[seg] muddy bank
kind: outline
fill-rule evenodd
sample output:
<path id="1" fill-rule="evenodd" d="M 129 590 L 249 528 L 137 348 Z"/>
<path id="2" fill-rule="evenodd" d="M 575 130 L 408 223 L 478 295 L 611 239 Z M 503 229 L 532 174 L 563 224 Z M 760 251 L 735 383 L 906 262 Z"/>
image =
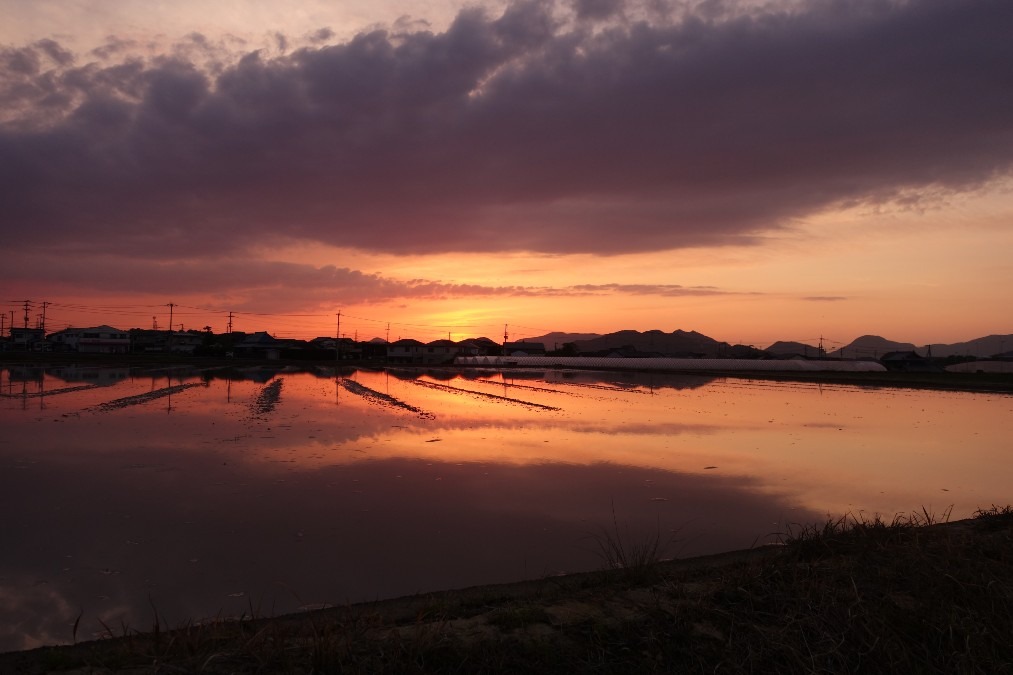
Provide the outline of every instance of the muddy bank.
<path id="1" fill-rule="evenodd" d="M 917 517 L 886 522 L 831 521 L 786 533 L 784 545 L 680 561 L 644 563 L 614 570 L 416 596 L 266 619 L 214 621 L 169 632 L 159 625 L 156 631 L 71 646 L 0 655 L 0 673 L 44 673 L 473 672 L 607 673 L 658 672 L 906 673 L 913 672 L 1007 672 L 1013 664 L 1013 644 L 1008 639 L 1013 613 L 1013 514 L 1008 508 L 991 510 L 971 520 L 932 525 Z"/>

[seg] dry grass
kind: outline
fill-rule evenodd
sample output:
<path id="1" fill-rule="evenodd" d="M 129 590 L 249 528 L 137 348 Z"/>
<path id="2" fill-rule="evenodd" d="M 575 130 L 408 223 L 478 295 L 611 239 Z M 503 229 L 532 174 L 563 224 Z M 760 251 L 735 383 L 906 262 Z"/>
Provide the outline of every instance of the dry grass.
<path id="1" fill-rule="evenodd" d="M 662 539 L 660 522 L 653 532 L 632 532 L 629 526 L 620 528 L 613 503 L 612 508 L 612 527 L 602 525 L 587 536 L 593 544 L 592 548 L 602 561 L 606 570 L 616 571 L 633 583 L 643 583 L 649 581 L 657 570 L 658 563 L 662 561 L 672 543 L 671 539 Z"/>
<path id="2" fill-rule="evenodd" d="M 783 536 L 783 545 L 708 559 L 648 563 L 651 574 L 637 580 L 628 570 L 656 558 L 653 542 L 631 548 L 614 523 L 603 547 L 622 566 L 612 571 L 315 612 L 299 617 L 210 622 L 167 631 L 157 615 L 152 632 L 72 646 L 0 656 L 0 673 L 74 672 L 79 673 L 544 673 L 761 672 L 800 673 L 1013 673 L 1013 508 L 992 508 L 979 512 L 974 519 L 950 523 L 925 511 L 884 520 L 851 515 L 818 525 L 790 528 Z"/>

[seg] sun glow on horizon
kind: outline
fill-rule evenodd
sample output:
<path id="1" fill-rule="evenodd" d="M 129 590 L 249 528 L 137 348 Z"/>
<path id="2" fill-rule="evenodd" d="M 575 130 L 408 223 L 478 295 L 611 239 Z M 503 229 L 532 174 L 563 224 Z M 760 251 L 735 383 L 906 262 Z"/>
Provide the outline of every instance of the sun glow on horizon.
<path id="1" fill-rule="evenodd" d="M 1013 280 L 1013 154 L 1005 88 L 1012 18 L 992 4 L 942 0 L 859 8 L 845 4 L 725 2 L 716 14 L 693 2 L 668 14 L 641 0 L 607 3 L 482 1 L 483 12 L 460 0 L 301 1 L 283 10 L 267 0 L 225 0 L 210 7 L 192 0 L 171 3 L 36 0 L 11 5 L 0 30 L 0 164 L 14 168 L 0 190 L 5 253 L 0 280 L 10 299 L 0 306 L 0 326 L 74 326 L 268 332 L 278 337 L 463 338 L 533 338 L 552 332 L 697 331 L 722 341 L 759 345 L 823 335 L 842 345 L 866 333 L 915 344 L 950 343 L 1012 332 Z M 781 68 L 785 53 L 834 69 Z M 849 90 L 849 105 L 831 105 L 814 91 Z M 975 84 L 964 98 L 941 95 Z"/>

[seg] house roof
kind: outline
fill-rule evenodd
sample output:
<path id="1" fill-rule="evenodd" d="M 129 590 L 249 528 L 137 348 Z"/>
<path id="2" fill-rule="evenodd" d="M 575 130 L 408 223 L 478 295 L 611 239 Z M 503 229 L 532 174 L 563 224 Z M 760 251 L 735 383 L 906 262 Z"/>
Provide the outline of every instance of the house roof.
<path id="1" fill-rule="evenodd" d="M 882 361 L 892 361 L 915 360 L 923 360 L 925 359 L 914 351 L 907 350 L 909 351 L 895 351 L 884 354 L 880 359 Z"/>
<path id="2" fill-rule="evenodd" d="M 238 346 L 263 345 L 273 346 L 279 344 L 279 341 L 265 331 L 259 331 L 252 334 L 248 334 Z"/>
<path id="3" fill-rule="evenodd" d="M 75 332 L 103 332 L 128 333 L 128 331 L 104 324 L 103 325 L 92 327 L 79 327 L 69 326 L 52 334 Z"/>
<path id="4" fill-rule="evenodd" d="M 526 342 L 521 341 L 519 342 L 508 342 L 504 344 L 504 349 L 514 349 L 532 351 L 540 350 L 542 351 L 546 350 L 543 343 Z"/>

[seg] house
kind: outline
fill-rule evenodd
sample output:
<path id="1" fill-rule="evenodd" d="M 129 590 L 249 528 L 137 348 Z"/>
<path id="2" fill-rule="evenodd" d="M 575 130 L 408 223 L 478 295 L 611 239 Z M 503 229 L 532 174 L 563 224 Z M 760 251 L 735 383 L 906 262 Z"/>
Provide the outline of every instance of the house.
<path id="1" fill-rule="evenodd" d="M 80 328 L 69 328 L 50 334 L 47 338 L 54 350 L 83 353 L 106 354 L 125 354 L 129 352 L 131 347 L 129 332 L 106 325 L 96 327 Z"/>
<path id="2" fill-rule="evenodd" d="M 322 336 L 320 337 L 316 337 L 309 341 L 309 344 L 311 348 L 319 350 L 335 350 L 337 342 L 337 338 Z"/>
<path id="3" fill-rule="evenodd" d="M 204 344 L 205 335 L 197 331 L 174 331 L 168 338 L 168 345 L 170 353 L 193 354 L 196 349 Z"/>
<path id="4" fill-rule="evenodd" d="M 39 328 L 25 328 L 11 327 L 9 333 L 11 349 L 15 351 L 40 351 L 46 349 L 48 345 L 45 340 L 45 334 L 43 329 Z"/>
<path id="5" fill-rule="evenodd" d="M 337 353 L 341 360 L 357 360 L 362 358 L 362 348 L 354 339 L 346 337 L 342 337 L 336 341 Z"/>
<path id="6" fill-rule="evenodd" d="M 920 356 L 914 351 L 895 351 L 884 354 L 880 359 L 880 363 L 890 371 L 909 372 L 939 372 L 943 369 L 930 359 Z"/>
<path id="7" fill-rule="evenodd" d="M 318 358 L 328 353 L 331 355 L 326 358 L 331 358 L 345 360 L 359 360 L 362 356 L 362 349 L 360 345 L 351 338 L 343 337 L 339 338 L 329 337 L 317 337 L 309 341 L 308 345 L 308 349 L 314 352 L 314 357 Z"/>
<path id="8" fill-rule="evenodd" d="M 457 343 L 458 351 L 458 355 L 463 356 L 477 356 L 498 355 L 502 352 L 500 346 L 489 338 L 482 337 L 467 339 Z"/>
<path id="9" fill-rule="evenodd" d="M 503 351 L 504 355 L 513 356 L 545 356 L 545 345 L 541 343 L 525 342 L 520 342 L 506 342 L 503 346 Z"/>
<path id="10" fill-rule="evenodd" d="M 387 345 L 387 360 L 391 363 L 418 364 L 423 363 L 424 344 L 416 340 L 405 337 Z"/>
<path id="11" fill-rule="evenodd" d="M 459 352 L 457 343 L 447 339 L 439 339 L 426 344 L 422 353 L 423 359 L 423 363 L 433 364 L 451 363 Z"/>
<path id="12" fill-rule="evenodd" d="M 374 338 L 367 342 L 362 342 L 358 344 L 361 351 L 361 358 L 365 360 L 386 360 L 387 356 L 388 343 L 383 338 Z"/>
<path id="13" fill-rule="evenodd" d="M 242 342 L 235 345 L 233 351 L 239 356 L 254 358 L 261 358 L 271 360 L 276 360 L 280 358 L 282 350 L 285 345 L 283 341 L 278 340 L 266 332 L 259 331 L 254 333 L 246 335 Z"/>
<path id="14" fill-rule="evenodd" d="M 130 347 L 130 351 L 135 354 L 159 352 L 165 351 L 166 347 L 167 331 L 154 330 L 148 329 L 133 328 L 129 330 Z"/>

